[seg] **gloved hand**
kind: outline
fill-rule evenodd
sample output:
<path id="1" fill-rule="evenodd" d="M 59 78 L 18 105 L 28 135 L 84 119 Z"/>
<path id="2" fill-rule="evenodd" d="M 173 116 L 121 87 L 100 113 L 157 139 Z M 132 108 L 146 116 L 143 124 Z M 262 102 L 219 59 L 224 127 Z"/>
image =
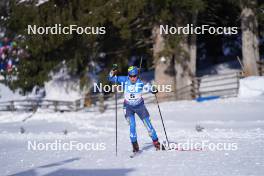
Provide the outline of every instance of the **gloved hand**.
<path id="1" fill-rule="evenodd" d="M 112 66 L 112 70 L 117 70 L 118 69 L 118 65 L 117 64 L 113 64 Z"/>
<path id="2" fill-rule="evenodd" d="M 118 65 L 117 64 L 113 64 L 112 68 L 109 74 L 110 77 L 116 76 L 117 74 Z"/>
<path id="3" fill-rule="evenodd" d="M 116 76 L 117 74 L 117 70 L 111 70 L 109 74 L 110 77 Z"/>
<path id="4" fill-rule="evenodd" d="M 152 94 L 157 94 L 158 92 L 158 90 L 156 86 L 152 86 L 151 91 Z"/>

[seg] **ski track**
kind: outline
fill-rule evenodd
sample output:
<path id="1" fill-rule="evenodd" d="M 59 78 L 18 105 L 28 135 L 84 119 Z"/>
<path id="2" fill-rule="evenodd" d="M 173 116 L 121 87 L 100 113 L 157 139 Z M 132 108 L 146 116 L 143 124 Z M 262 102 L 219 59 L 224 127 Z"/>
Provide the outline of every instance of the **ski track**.
<path id="1" fill-rule="evenodd" d="M 232 151 L 213 151 L 209 150 L 197 151 L 155 151 L 146 130 L 141 121 L 137 117 L 137 131 L 139 144 L 143 152 L 134 158 L 130 158 L 131 152 L 131 145 L 129 141 L 129 127 L 123 116 L 123 110 L 119 108 L 118 115 L 118 155 L 115 157 L 115 112 L 108 110 L 102 114 L 98 112 L 80 112 L 58 113 L 39 111 L 30 119 L 23 123 L 22 120 L 31 113 L 7 112 L 0 112 L 0 167 L 1 175 L 30 176 L 104 176 L 108 175 L 119 176 L 147 176 L 151 175 L 204 176 L 245 176 L 249 175 L 256 176 L 262 176 L 264 172 L 264 118 L 263 113 L 264 99 L 262 97 L 255 99 L 246 99 L 232 98 L 200 103 L 192 101 L 170 102 L 161 103 L 160 105 L 169 139 L 173 142 L 199 141 L 206 140 L 215 143 L 237 143 L 238 150 Z M 92 151 L 83 150 L 63 151 L 58 150 L 38 151 L 27 150 L 27 141 L 35 141 L 42 142 L 53 142 L 58 139 L 63 142 L 76 141 L 83 143 L 91 142 L 98 143 L 105 143 L 106 150 Z M 146 105 L 150 112 L 152 122 L 162 142 L 165 138 L 156 104 Z M 203 132 L 197 132 L 194 127 L 198 124 L 205 128 Z M 21 126 L 26 130 L 24 134 L 19 133 Z M 64 135 L 63 130 L 67 130 L 68 134 Z"/>

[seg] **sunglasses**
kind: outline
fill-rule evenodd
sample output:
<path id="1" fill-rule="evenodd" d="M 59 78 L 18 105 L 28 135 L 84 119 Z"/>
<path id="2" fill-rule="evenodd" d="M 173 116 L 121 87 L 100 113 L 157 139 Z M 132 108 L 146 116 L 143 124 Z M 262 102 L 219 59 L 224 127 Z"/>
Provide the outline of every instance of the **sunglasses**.
<path id="1" fill-rule="evenodd" d="M 134 78 L 138 76 L 136 75 L 129 75 L 130 78 Z"/>

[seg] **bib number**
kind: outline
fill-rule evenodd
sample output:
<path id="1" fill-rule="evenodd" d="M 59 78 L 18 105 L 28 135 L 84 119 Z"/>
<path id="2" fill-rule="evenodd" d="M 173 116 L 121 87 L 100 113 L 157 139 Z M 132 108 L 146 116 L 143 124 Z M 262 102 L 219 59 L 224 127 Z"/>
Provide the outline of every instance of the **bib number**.
<path id="1" fill-rule="evenodd" d="M 130 94 L 130 98 L 133 99 L 135 98 L 135 94 Z"/>

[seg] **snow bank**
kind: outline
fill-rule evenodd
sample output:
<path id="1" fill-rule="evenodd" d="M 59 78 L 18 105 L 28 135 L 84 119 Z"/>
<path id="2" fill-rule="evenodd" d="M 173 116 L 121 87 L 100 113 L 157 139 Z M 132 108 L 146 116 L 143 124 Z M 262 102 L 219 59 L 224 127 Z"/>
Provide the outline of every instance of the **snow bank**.
<path id="1" fill-rule="evenodd" d="M 83 97 L 84 91 L 81 91 L 79 84 L 79 79 L 75 78 L 71 78 L 66 72 L 61 71 L 53 75 L 51 80 L 47 82 L 45 82 L 44 89 L 40 88 L 38 95 L 36 92 L 37 86 L 33 88 L 32 92 L 24 96 L 19 94 L 19 91 L 17 91 L 13 92 L 9 87 L 5 85 L 0 83 L 0 102 L 8 101 L 13 100 L 25 99 L 30 98 L 30 99 L 39 98 L 43 98 L 43 92 L 41 91 L 45 91 L 45 99 L 51 100 L 66 101 L 73 101 L 79 99 Z"/>
<path id="2" fill-rule="evenodd" d="M 17 99 L 21 99 L 24 97 L 22 96 L 17 92 L 19 91 L 12 92 L 14 91 L 10 90 L 10 88 L 5 85 L 4 84 L 0 83 L 0 101 L 5 101 Z"/>
<path id="3" fill-rule="evenodd" d="M 79 86 L 71 82 L 61 82 L 51 81 L 47 83 L 45 83 L 46 96 L 45 99 L 56 100 L 67 101 L 71 101 L 79 99 L 82 97 L 81 93 L 79 90 Z"/>
<path id="4" fill-rule="evenodd" d="M 71 79 L 67 80 L 57 79 L 53 79 L 48 82 L 45 83 L 45 89 L 46 95 L 45 99 L 63 101 L 71 101 L 79 99 L 82 97 L 82 93 L 79 86 L 79 81 L 73 80 Z M 40 95 L 35 94 L 35 87 L 32 91 L 32 92 L 25 96 L 21 95 L 20 95 L 18 91 L 13 92 L 10 88 L 3 84 L 0 84 L 0 102 L 15 100 L 25 99 L 30 98 L 42 98 L 38 96 Z"/>
<path id="5" fill-rule="evenodd" d="M 252 76 L 240 80 L 240 85 L 238 97 L 245 98 L 255 97 L 257 96 L 264 95 L 264 77 L 262 76 Z"/>
<path id="6" fill-rule="evenodd" d="M 239 71 L 240 71 L 239 65 L 237 61 L 230 61 L 232 62 L 227 62 L 214 66 L 214 68 L 217 74 L 233 73 Z"/>
<path id="7" fill-rule="evenodd" d="M 67 75 L 62 75 L 54 77 L 51 81 L 45 83 L 45 87 L 46 95 L 45 99 L 55 100 L 66 101 L 71 101 L 79 99 L 83 97 L 82 94 L 81 90 L 80 92 L 79 80 L 72 79 Z"/>
<path id="8" fill-rule="evenodd" d="M 241 67 L 238 61 L 236 59 L 235 61 L 231 61 L 222 63 L 215 65 L 206 65 L 202 66 L 204 67 L 203 69 L 198 71 L 198 76 L 211 75 L 223 74 L 230 73 L 235 73 L 239 71 L 241 71 Z"/>

